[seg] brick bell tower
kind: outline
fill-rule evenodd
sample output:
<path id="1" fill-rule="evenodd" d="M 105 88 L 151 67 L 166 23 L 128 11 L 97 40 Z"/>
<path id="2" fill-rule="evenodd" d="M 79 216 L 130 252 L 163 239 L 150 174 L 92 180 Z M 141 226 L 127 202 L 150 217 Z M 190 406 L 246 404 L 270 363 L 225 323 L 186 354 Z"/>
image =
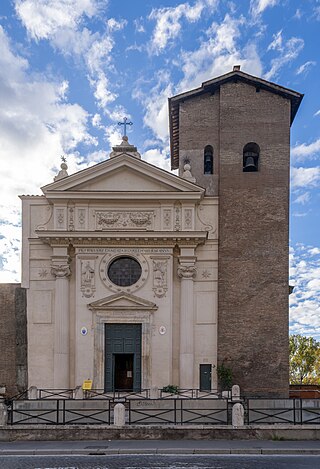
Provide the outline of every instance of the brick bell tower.
<path id="1" fill-rule="evenodd" d="M 169 103 L 172 170 L 178 168 L 180 176 L 187 160 L 198 185 L 206 188 L 206 196 L 219 197 L 218 329 L 217 351 L 218 365 L 223 364 L 232 370 L 234 384 L 239 384 L 244 395 L 251 396 L 288 397 L 289 382 L 288 371 L 288 256 L 289 198 L 290 128 L 304 95 L 240 71 L 240 66 L 235 66 L 232 72 L 203 83 L 201 87 L 170 98 Z"/>

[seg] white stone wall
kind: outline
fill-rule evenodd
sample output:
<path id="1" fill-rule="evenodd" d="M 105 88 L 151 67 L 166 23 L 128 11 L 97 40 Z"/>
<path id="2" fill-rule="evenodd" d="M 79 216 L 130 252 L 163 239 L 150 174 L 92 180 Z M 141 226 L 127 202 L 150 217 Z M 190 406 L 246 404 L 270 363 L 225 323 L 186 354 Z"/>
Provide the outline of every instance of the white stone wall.
<path id="1" fill-rule="evenodd" d="M 189 387 L 199 388 L 199 364 L 216 364 L 217 344 L 218 198 L 209 197 L 200 199 L 195 185 L 195 197 L 171 191 L 167 199 L 157 199 L 157 193 L 135 200 L 134 193 L 123 200 L 108 199 L 107 193 L 100 199 L 88 200 L 87 190 L 105 187 L 100 178 L 98 186 L 92 181 L 86 185 L 84 195 L 79 188 L 76 199 L 68 200 L 68 193 L 63 194 L 56 200 L 43 197 L 23 197 L 23 286 L 28 289 L 28 355 L 29 385 L 45 388 L 79 386 L 86 379 L 93 379 L 96 389 L 104 386 L 104 325 L 109 322 L 142 323 L 142 387 L 161 386 L 179 383 L 184 375 L 190 375 Z M 142 265 L 142 276 L 135 286 L 124 288 L 117 287 L 110 282 L 105 274 L 109 262 L 118 255 L 128 255 L 136 258 Z M 148 179 L 146 187 L 150 192 L 156 183 L 160 194 L 164 190 L 160 183 Z M 111 299 L 120 292 L 127 293 L 125 298 Z M 188 327 L 180 320 L 185 316 L 191 322 Z M 192 298 L 192 305 L 185 301 L 185 293 Z M 142 176 L 137 179 L 137 186 L 144 184 Z M 187 330 L 189 335 L 183 338 L 181 334 Z M 213 374 L 213 389 L 217 385 Z"/>

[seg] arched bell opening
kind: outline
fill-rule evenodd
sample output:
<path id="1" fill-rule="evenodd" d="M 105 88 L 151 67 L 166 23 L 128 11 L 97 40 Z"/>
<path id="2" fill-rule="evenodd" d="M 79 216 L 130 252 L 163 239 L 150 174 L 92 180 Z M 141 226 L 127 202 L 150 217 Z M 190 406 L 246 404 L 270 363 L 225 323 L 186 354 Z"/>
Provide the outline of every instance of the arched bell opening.
<path id="1" fill-rule="evenodd" d="M 246 144 L 244 148 L 243 149 L 243 172 L 257 172 L 259 168 L 259 160 L 260 150 L 259 146 L 255 143 L 253 142 L 249 142 L 251 143 Z"/>
<path id="2" fill-rule="evenodd" d="M 204 174 L 213 174 L 213 149 L 211 145 L 207 145 L 204 150 Z"/>

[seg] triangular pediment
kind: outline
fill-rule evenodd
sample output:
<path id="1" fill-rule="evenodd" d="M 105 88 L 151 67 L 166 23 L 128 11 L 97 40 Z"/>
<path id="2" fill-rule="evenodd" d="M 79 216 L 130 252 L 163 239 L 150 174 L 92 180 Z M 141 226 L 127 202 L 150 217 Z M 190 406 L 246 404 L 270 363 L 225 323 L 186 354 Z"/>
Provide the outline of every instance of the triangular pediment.
<path id="1" fill-rule="evenodd" d="M 89 309 L 94 310 L 106 311 L 113 310 L 111 311 L 124 310 L 132 310 L 139 311 L 143 310 L 148 311 L 153 311 L 159 308 L 156 304 L 144 299 L 131 294 L 125 292 L 121 292 L 101 299 L 91 303 L 88 306 Z"/>
<path id="2" fill-rule="evenodd" d="M 195 184 L 146 162 L 124 153 L 113 158 L 59 180 L 42 188 L 45 195 L 50 196 L 59 193 L 63 193 L 67 196 L 72 193 L 73 197 L 76 194 L 113 193 L 118 192 L 129 193 L 184 192 L 192 192 L 196 194 L 203 194 L 205 189 Z"/>

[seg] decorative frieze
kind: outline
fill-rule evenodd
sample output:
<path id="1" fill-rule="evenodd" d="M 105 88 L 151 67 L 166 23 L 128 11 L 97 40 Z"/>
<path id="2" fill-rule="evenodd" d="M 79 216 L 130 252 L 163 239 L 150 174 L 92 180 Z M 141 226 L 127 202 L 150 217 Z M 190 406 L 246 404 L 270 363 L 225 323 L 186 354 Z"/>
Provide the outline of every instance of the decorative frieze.
<path id="1" fill-rule="evenodd" d="M 147 230 L 153 230 L 154 211 L 95 211 L 95 217 L 96 221 L 95 228 L 97 230 L 131 229 L 140 230 L 142 229 Z"/>

